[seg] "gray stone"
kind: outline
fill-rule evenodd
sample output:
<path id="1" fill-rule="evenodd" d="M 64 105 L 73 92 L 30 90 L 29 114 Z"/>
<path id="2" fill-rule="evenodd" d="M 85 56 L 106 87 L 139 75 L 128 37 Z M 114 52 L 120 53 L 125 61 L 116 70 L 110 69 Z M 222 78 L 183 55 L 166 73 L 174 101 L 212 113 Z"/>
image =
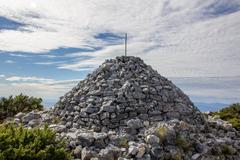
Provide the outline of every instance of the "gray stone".
<path id="1" fill-rule="evenodd" d="M 100 110 L 96 107 L 95 107 L 91 104 L 90 104 L 85 108 L 81 109 L 81 112 L 85 112 L 91 114 L 99 111 Z"/>
<path id="2" fill-rule="evenodd" d="M 69 132 L 65 135 L 68 137 L 75 140 L 76 138 L 77 140 L 77 132 Z"/>
<path id="3" fill-rule="evenodd" d="M 54 130 L 59 133 L 64 132 L 68 131 L 67 130 L 67 129 L 64 125 L 52 124 L 48 126 L 50 127 L 48 128 L 50 128 Z"/>
<path id="4" fill-rule="evenodd" d="M 149 127 L 150 124 L 149 121 L 144 121 L 143 123 L 145 127 Z"/>
<path id="5" fill-rule="evenodd" d="M 81 160 L 91 160 L 89 159 L 94 158 L 96 154 L 92 151 L 85 147 L 84 147 L 81 152 Z"/>
<path id="6" fill-rule="evenodd" d="M 152 156 L 156 158 L 160 158 L 162 155 L 162 148 L 161 148 L 158 146 L 154 147 L 151 149 L 151 152 Z"/>
<path id="7" fill-rule="evenodd" d="M 23 123 L 27 123 L 32 120 L 34 119 L 38 119 L 42 117 L 41 116 L 35 112 L 33 111 L 26 114 L 26 115 L 22 117 L 22 119 Z"/>
<path id="8" fill-rule="evenodd" d="M 77 123 L 73 123 L 73 128 L 77 128 L 78 129 L 79 128 L 79 124 Z"/>
<path id="9" fill-rule="evenodd" d="M 69 145 L 71 148 L 75 148 L 76 146 L 76 141 L 70 141 Z"/>
<path id="10" fill-rule="evenodd" d="M 81 158 L 81 154 L 82 148 L 78 146 L 73 150 L 73 156 L 76 158 Z"/>
<path id="11" fill-rule="evenodd" d="M 94 132 L 93 135 L 94 139 L 99 140 L 100 139 L 104 139 L 108 137 L 108 134 L 103 132 L 99 133 Z"/>
<path id="12" fill-rule="evenodd" d="M 145 154 L 142 158 L 138 158 L 138 160 L 151 160 L 152 159 L 150 154 Z"/>
<path id="13" fill-rule="evenodd" d="M 99 154 L 100 158 L 100 159 L 105 160 L 112 160 L 117 158 L 115 157 L 119 157 L 118 152 L 120 151 L 118 151 L 114 148 L 107 147 L 107 148 L 101 150 Z"/>
<path id="14" fill-rule="evenodd" d="M 29 126 L 34 127 L 38 126 L 40 123 L 40 121 L 36 119 L 33 119 L 29 121 L 28 124 Z"/>
<path id="15" fill-rule="evenodd" d="M 141 120 L 139 119 L 132 119 L 128 121 L 127 122 L 127 126 L 133 129 L 138 129 L 144 126 L 143 125 L 143 124 Z"/>
<path id="16" fill-rule="evenodd" d="M 177 112 L 170 112 L 166 113 L 166 116 L 170 119 L 175 119 L 173 118 L 179 119 L 180 117 L 180 115 L 181 111 Z M 183 111 L 182 113 L 184 113 Z"/>
<path id="17" fill-rule="evenodd" d="M 93 133 L 89 132 L 81 132 L 83 133 L 78 133 L 77 137 L 83 147 L 87 146 L 91 146 L 89 145 L 93 144 L 94 140 Z"/>
<path id="18" fill-rule="evenodd" d="M 202 144 L 198 143 L 197 143 L 195 147 L 195 148 L 198 153 L 202 153 L 204 151 L 204 147 L 207 147 Z"/>
<path id="19" fill-rule="evenodd" d="M 137 147 L 132 145 L 132 146 L 129 147 L 128 152 L 129 155 L 136 155 L 138 151 L 138 148 Z"/>
<path id="20" fill-rule="evenodd" d="M 110 150 L 106 149 L 102 149 L 100 152 L 99 157 L 102 157 L 100 159 L 104 160 L 104 159 L 108 160 L 107 159 L 111 160 L 114 159 L 114 155 L 113 154 Z"/>
<path id="21" fill-rule="evenodd" d="M 138 147 L 138 152 L 136 156 L 138 158 L 142 158 L 146 151 L 146 147 L 145 144 L 140 144 Z"/>
<path id="22" fill-rule="evenodd" d="M 150 116 L 150 121 L 157 122 L 158 121 L 162 121 L 164 119 L 162 115 L 157 115 L 153 116 Z"/>
<path id="23" fill-rule="evenodd" d="M 14 122 L 17 124 L 21 123 L 21 120 L 17 118 L 14 118 Z"/>
<path id="24" fill-rule="evenodd" d="M 80 111 L 80 107 L 79 106 L 75 106 L 74 109 L 76 111 Z"/>
<path id="25" fill-rule="evenodd" d="M 114 102 L 110 101 L 105 103 L 104 103 L 101 108 L 102 111 L 109 112 L 110 113 L 115 112 L 116 108 L 117 107 L 111 104 Z"/>
<path id="26" fill-rule="evenodd" d="M 201 155 L 198 153 L 196 154 L 195 154 L 190 158 L 193 160 L 197 160 Z"/>
<path id="27" fill-rule="evenodd" d="M 236 133 L 234 132 L 227 132 L 227 137 L 231 137 L 232 138 L 236 136 Z"/>
<path id="28" fill-rule="evenodd" d="M 25 113 L 20 112 L 13 117 L 20 119 L 25 116 Z"/>
<path id="29" fill-rule="evenodd" d="M 141 114 L 137 117 L 140 119 L 145 120 L 149 120 L 149 118 L 148 114 Z"/>
<path id="30" fill-rule="evenodd" d="M 147 88 L 143 88 L 143 93 L 148 93 L 149 91 L 149 89 Z"/>
<path id="31" fill-rule="evenodd" d="M 134 92 L 133 95 L 133 97 L 137 99 L 141 99 L 145 98 L 145 95 L 140 92 Z"/>
<path id="32" fill-rule="evenodd" d="M 66 123 L 66 128 L 71 128 L 72 126 L 72 122 L 70 121 Z"/>
<path id="33" fill-rule="evenodd" d="M 41 117 L 42 120 L 41 121 L 45 123 L 50 124 L 52 122 L 53 118 L 54 117 L 52 117 L 48 114 L 42 114 Z"/>
<path id="34" fill-rule="evenodd" d="M 160 140 L 157 136 L 153 135 L 148 135 L 146 138 L 146 142 L 150 144 L 159 144 Z"/>

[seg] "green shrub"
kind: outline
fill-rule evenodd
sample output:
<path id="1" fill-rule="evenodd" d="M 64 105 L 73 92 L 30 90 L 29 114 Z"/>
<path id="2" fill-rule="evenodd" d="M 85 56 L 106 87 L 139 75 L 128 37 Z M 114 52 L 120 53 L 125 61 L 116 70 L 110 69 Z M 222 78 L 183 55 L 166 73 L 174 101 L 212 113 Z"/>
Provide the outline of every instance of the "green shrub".
<path id="1" fill-rule="evenodd" d="M 121 137 L 119 140 L 118 145 L 119 147 L 128 148 L 128 139 L 125 137 Z"/>
<path id="2" fill-rule="evenodd" d="M 162 142 L 163 138 L 164 140 L 167 134 L 167 127 L 166 126 L 162 126 L 158 128 L 157 127 L 156 132 L 157 136 L 159 137 Z"/>
<path id="3" fill-rule="evenodd" d="M 226 108 L 224 108 L 220 110 L 219 114 L 222 119 L 227 119 L 225 120 L 229 119 L 236 118 L 240 119 L 240 104 L 236 103 L 238 104 L 233 104 L 230 106 Z"/>
<path id="4" fill-rule="evenodd" d="M 233 127 L 237 129 L 238 130 L 240 130 L 240 104 L 238 103 L 234 104 L 233 104 L 228 107 L 222 109 L 218 112 L 212 112 L 209 114 L 213 116 L 215 115 L 219 115 L 221 119 L 225 120 L 226 121 L 227 121 L 233 125 Z"/>
<path id="5" fill-rule="evenodd" d="M 231 145 L 227 145 L 225 143 L 222 147 L 222 153 L 226 155 L 232 155 L 236 153 L 237 152 L 235 148 L 234 149 Z"/>
<path id="6" fill-rule="evenodd" d="M 185 151 L 186 151 L 190 148 L 190 144 L 188 143 L 186 139 L 183 135 L 177 134 L 175 142 L 176 145 L 181 148 Z"/>
<path id="7" fill-rule="evenodd" d="M 9 98 L 4 98 L 4 97 L 0 99 L 0 122 L 4 120 L 4 119 L 8 117 L 12 117 L 18 113 L 21 112 L 29 112 L 33 110 L 41 110 L 43 109 L 43 105 L 41 105 L 42 99 L 40 98 L 31 97 L 21 94 L 14 97 L 13 96 L 9 96 Z"/>
<path id="8" fill-rule="evenodd" d="M 233 127 L 240 131 L 240 119 L 234 118 L 230 119 L 227 121 L 232 124 Z"/>
<path id="9" fill-rule="evenodd" d="M 61 121 L 59 117 L 53 117 L 52 122 L 52 123 L 57 124 L 61 122 L 59 121 Z"/>
<path id="10" fill-rule="evenodd" d="M 178 153 L 178 154 L 172 156 L 171 159 L 172 160 L 183 160 L 183 159 L 181 155 L 181 154 Z"/>
<path id="11" fill-rule="evenodd" d="M 9 125 L 4 124 L 0 125 L 0 160 L 6 160 L 4 159 L 14 160 L 16 159 L 19 160 L 65 160 L 70 159 L 70 154 L 65 151 L 65 145 L 66 147 L 65 141 L 56 137 L 56 133 L 51 130 L 46 126 L 42 129 L 27 129 L 21 126 L 19 127 L 13 125 Z"/>

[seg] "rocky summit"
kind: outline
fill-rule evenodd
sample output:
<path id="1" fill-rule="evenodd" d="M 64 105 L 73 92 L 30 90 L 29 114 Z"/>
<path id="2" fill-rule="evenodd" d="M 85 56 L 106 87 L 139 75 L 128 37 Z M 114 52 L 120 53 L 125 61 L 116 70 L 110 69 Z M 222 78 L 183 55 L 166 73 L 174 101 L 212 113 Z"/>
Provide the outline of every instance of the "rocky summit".
<path id="1" fill-rule="evenodd" d="M 217 116 L 213 117 L 209 115 L 201 113 L 184 93 L 170 81 L 163 77 L 137 57 L 127 57 L 123 56 L 115 59 L 106 60 L 102 65 L 77 84 L 71 91 L 62 96 L 53 109 L 38 112 L 20 113 L 15 116 L 15 122 L 22 123 L 27 127 L 41 127 L 46 124 L 57 132 L 58 136 L 66 139 L 68 143 L 67 149 L 72 152 L 74 159 L 89 160 L 192 160 L 240 160 L 240 133 L 227 122 L 223 121 Z"/>
<path id="2" fill-rule="evenodd" d="M 125 56 L 114 59 L 106 60 L 102 65 L 91 74 L 88 75 L 86 79 L 82 81 L 67 94 L 60 98 L 59 102 L 55 106 L 55 113 L 60 116 L 63 124 L 70 128 L 74 127 L 77 128 L 83 127 L 92 128 L 97 128 L 106 130 L 113 129 L 121 129 L 130 125 L 131 128 L 136 125 L 141 125 L 136 123 L 141 120 L 150 124 L 150 125 L 160 121 L 165 121 L 173 119 L 183 120 L 193 125 L 203 124 L 204 120 L 200 112 L 185 94 L 171 82 L 159 74 L 148 65 L 146 65 L 139 57 L 123 57 Z"/>

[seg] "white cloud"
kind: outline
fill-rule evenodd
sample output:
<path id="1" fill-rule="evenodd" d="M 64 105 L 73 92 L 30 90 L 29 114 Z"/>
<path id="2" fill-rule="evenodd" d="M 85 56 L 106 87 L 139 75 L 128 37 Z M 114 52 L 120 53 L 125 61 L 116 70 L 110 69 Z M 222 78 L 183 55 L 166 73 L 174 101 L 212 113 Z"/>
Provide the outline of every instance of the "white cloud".
<path id="1" fill-rule="evenodd" d="M 170 78 L 177 86 L 181 88 L 184 92 L 190 96 L 193 101 L 202 102 L 214 103 L 216 102 L 229 104 L 230 103 L 235 103 L 240 101 L 240 88 L 235 86 L 240 86 L 240 76 L 236 76 L 236 77 L 188 77 L 174 77 Z"/>
<path id="2" fill-rule="evenodd" d="M 8 81 L 41 81 L 52 82 L 53 80 L 54 79 L 50 79 L 38 77 L 24 77 L 16 76 L 12 76 L 5 79 Z"/>
<path id="3" fill-rule="evenodd" d="M 33 64 L 44 65 L 52 65 L 64 63 L 66 61 L 56 61 L 58 62 L 51 61 L 48 61 L 44 62 L 36 62 Z"/>
<path id="4" fill-rule="evenodd" d="M 81 79 L 60 80 L 48 79 L 49 78 L 31 77 L 24 77 L 16 76 L 12 77 L 9 77 L 5 79 L 11 83 L 0 83 L 1 92 L 0 90 L 1 97 L 2 96 L 16 95 L 22 93 L 33 96 L 40 97 L 41 97 L 46 100 L 47 99 L 56 99 L 64 94 L 77 84 Z"/>
<path id="5" fill-rule="evenodd" d="M 56 85 L 44 83 L 12 83 L 7 85 L 3 84 L 0 84 L 1 88 L 2 96 L 16 95 L 22 93 L 33 96 L 41 97 L 45 99 L 51 98 L 55 98 L 56 99 L 60 96 L 62 96 L 67 90 L 71 90 L 70 89 L 68 85 Z"/>
<path id="6" fill-rule="evenodd" d="M 31 57 L 29 55 L 17 54 L 11 54 L 11 53 L 8 55 L 15 57 Z"/>
<path id="7" fill-rule="evenodd" d="M 12 64 L 16 62 L 12 60 L 11 60 L 6 60 L 5 63 L 10 64 Z"/>
<path id="8" fill-rule="evenodd" d="M 114 57 L 119 55 L 123 55 L 124 51 L 122 45 L 115 45 L 113 46 L 107 47 L 101 50 L 90 53 L 89 52 L 85 52 L 69 54 L 66 56 L 70 57 L 74 57 L 89 56 L 89 55 L 93 58 L 87 59 L 82 59 L 71 64 L 66 63 L 64 64 L 60 64 L 58 68 L 61 69 L 66 69 L 75 70 L 77 71 L 83 69 L 90 69 L 95 68 L 102 63 L 106 58 L 106 57 L 110 58 L 114 58 Z"/>
<path id="9" fill-rule="evenodd" d="M 4 78 L 6 76 L 4 75 L 0 75 L 0 78 Z"/>
<path id="10" fill-rule="evenodd" d="M 129 42 L 129 55 L 140 56 L 165 76 L 171 77 L 178 76 L 235 76 L 239 68 L 239 53 L 240 33 L 240 12 L 235 12 L 231 14 L 226 14 L 218 7 L 227 7 L 230 11 L 240 6 L 240 1 L 236 0 L 229 1 L 225 0 L 198 0 L 194 1 L 188 0 L 179 1 L 175 0 L 144 0 L 140 1 L 136 0 L 129 1 L 125 0 L 120 1 L 110 0 L 91 0 L 87 1 L 81 0 L 74 0 L 70 1 L 62 0 L 57 1 L 51 0 L 33 0 L 30 5 L 27 0 L 20 1 L 6 0 L 2 0 L 0 7 L 0 15 L 27 24 L 24 28 L 31 31 L 27 32 L 22 30 L 3 30 L 0 34 L 0 49 L 8 51 L 46 52 L 50 50 L 61 47 L 81 47 L 79 48 L 103 47 L 103 50 L 94 52 L 88 52 L 84 54 L 94 57 L 90 60 L 82 60 L 57 65 L 60 69 L 83 70 L 81 67 L 85 68 L 88 62 L 90 66 L 95 67 L 101 63 L 103 59 L 113 57 L 116 55 L 123 55 L 123 45 L 109 46 L 107 43 L 93 38 L 95 34 L 107 32 L 120 33 L 128 32 L 130 37 Z"/>

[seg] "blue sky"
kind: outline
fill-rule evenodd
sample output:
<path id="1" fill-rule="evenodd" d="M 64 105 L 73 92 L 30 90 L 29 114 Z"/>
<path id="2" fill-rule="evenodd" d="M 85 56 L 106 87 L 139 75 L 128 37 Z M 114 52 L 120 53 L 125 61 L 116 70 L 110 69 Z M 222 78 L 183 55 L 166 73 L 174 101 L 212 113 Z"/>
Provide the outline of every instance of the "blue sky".
<path id="1" fill-rule="evenodd" d="M 185 92 L 203 110 L 215 110 L 224 105 L 240 101 L 240 30 L 240 0 L 180 0 L 141 0 L 122 1 L 110 0 L 74 0 L 70 1 L 64 0 L 34 0 L 30 2 L 26 0 L 17 1 L 11 0 L 0 0 L 0 96 L 6 96 L 22 93 L 43 98 L 46 104 L 53 104 L 58 98 L 68 91 L 80 80 L 97 67 L 107 58 L 113 58 L 124 53 L 123 39 L 124 33 L 128 32 L 129 37 L 128 48 L 129 55 L 138 56 L 164 76 L 171 80 Z"/>

